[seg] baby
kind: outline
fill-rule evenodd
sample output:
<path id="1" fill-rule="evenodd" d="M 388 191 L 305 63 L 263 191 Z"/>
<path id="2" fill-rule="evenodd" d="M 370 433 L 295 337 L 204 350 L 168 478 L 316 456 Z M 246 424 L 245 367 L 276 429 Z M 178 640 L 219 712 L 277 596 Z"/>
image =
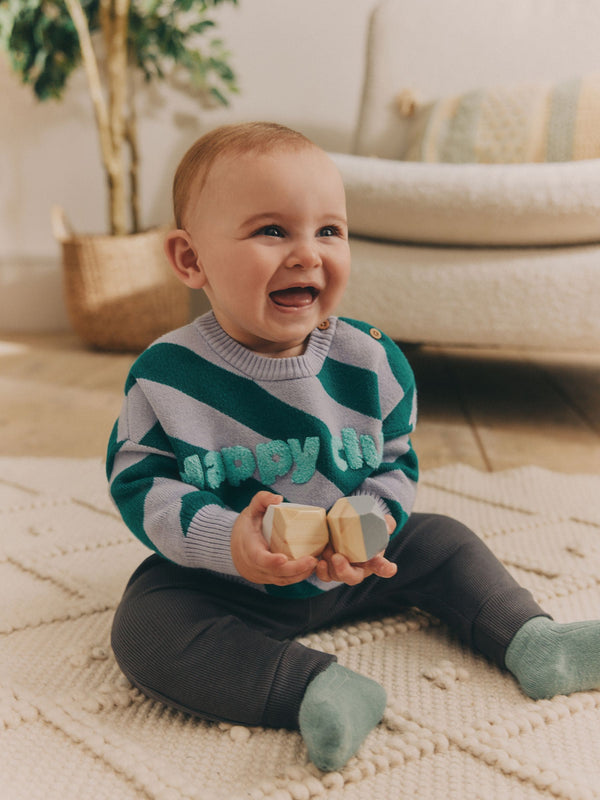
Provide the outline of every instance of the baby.
<path id="1" fill-rule="evenodd" d="M 366 615 L 392 614 L 414 605 L 442 619 L 467 643 L 513 674 L 529 697 L 538 698 L 600 687 L 600 622 L 555 624 L 474 533 L 457 521 L 439 515 L 411 513 L 419 475 L 410 437 L 417 421 L 414 375 L 398 346 L 370 324 L 334 316 L 350 275 L 350 256 L 342 179 L 328 155 L 301 134 L 274 123 L 252 123 L 219 128 L 198 140 L 182 159 L 174 180 L 175 229 L 166 236 L 166 251 L 178 279 L 209 296 L 211 312 L 158 340 L 135 361 L 128 378 L 124 405 L 109 442 L 107 469 L 112 496 L 131 531 L 155 553 L 137 567 L 113 619 L 112 646 L 124 674 L 147 695 L 205 719 L 300 730 L 310 758 L 322 771 L 340 769 L 382 718 L 387 698 L 380 684 L 337 663 L 335 656 L 307 648 L 295 640 L 306 632 Z M 340 498 L 354 495 L 374 497 L 389 526 L 389 546 L 365 563 L 354 564 L 328 546 L 321 555 L 293 559 L 270 551 L 261 531 L 267 506 L 284 500 L 329 508 Z"/>

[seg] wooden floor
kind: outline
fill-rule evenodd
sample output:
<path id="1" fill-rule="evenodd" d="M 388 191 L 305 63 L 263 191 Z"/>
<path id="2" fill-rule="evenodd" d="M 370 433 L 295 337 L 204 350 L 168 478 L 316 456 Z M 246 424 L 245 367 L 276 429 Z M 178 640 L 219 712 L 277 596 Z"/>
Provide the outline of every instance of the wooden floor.
<path id="1" fill-rule="evenodd" d="M 417 377 L 420 405 L 419 425 L 413 441 L 423 470 L 459 461 L 489 472 L 530 464 L 565 472 L 600 473 L 600 354 L 542 354 L 538 352 L 409 347 L 404 349 Z M 122 389 L 132 356 L 90 352 L 73 335 L 68 334 L 0 336 L 0 455 L 87 457 L 104 455 L 107 438 L 121 405 Z"/>

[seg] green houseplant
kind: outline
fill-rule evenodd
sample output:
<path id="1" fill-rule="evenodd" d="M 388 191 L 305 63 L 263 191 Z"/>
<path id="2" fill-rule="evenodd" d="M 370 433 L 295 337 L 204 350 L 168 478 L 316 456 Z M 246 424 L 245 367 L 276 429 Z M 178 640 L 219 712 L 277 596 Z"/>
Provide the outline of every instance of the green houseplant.
<path id="1" fill-rule="evenodd" d="M 227 103 L 229 95 L 238 89 L 223 42 L 214 35 L 213 9 L 227 2 L 237 4 L 237 0 L 0 0 L 0 45 L 8 54 L 12 67 L 24 83 L 29 84 L 39 100 L 61 99 L 73 70 L 84 67 L 107 187 L 109 235 L 73 235 L 60 208 L 53 210 L 54 231 L 62 246 L 67 309 L 75 330 L 89 343 L 109 349 L 142 349 L 153 337 L 186 320 L 187 306 L 177 282 L 172 281 L 164 262 L 161 231 L 142 232 L 139 211 L 139 154 L 135 108 L 136 80 L 159 81 L 169 76 L 179 88 L 194 91 L 205 107 Z M 140 263 L 139 281 L 132 270 L 135 261 Z"/>

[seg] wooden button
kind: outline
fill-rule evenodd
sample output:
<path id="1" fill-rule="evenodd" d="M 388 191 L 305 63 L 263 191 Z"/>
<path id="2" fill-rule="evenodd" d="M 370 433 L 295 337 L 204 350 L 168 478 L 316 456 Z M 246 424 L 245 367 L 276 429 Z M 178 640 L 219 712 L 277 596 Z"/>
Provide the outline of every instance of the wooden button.
<path id="1" fill-rule="evenodd" d="M 370 335 L 375 339 L 379 340 L 382 338 L 382 334 L 379 330 L 375 328 L 371 328 L 370 331 Z"/>
<path id="2" fill-rule="evenodd" d="M 329 320 L 325 320 L 322 322 L 317 326 L 319 330 L 326 330 L 330 327 L 330 323 Z"/>

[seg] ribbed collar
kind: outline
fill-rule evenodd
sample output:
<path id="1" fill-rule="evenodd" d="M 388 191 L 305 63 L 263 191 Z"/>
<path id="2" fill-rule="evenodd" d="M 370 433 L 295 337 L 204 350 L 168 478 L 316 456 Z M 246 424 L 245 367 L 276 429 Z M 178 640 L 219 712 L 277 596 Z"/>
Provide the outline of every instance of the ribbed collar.
<path id="1" fill-rule="evenodd" d="M 254 353 L 229 336 L 222 328 L 215 317 L 214 312 L 210 311 L 194 321 L 198 330 L 212 350 L 230 365 L 252 379 L 259 381 L 273 381 L 294 379 L 314 376 L 319 372 L 328 354 L 337 324 L 337 318 L 333 317 L 329 318 L 329 326 L 326 330 L 316 329 L 310 334 L 305 352 L 299 356 L 283 358 L 274 358 Z"/>

